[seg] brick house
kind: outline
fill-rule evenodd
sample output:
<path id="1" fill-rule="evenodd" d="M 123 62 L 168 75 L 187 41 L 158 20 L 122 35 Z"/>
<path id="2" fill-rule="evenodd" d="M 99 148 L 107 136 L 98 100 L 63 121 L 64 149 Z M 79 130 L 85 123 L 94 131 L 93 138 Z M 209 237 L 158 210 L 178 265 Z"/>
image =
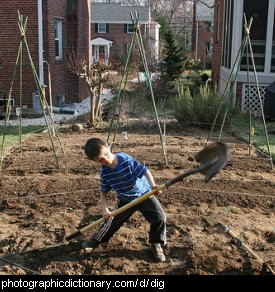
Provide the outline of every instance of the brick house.
<path id="1" fill-rule="evenodd" d="M 253 21 L 250 34 L 260 91 L 263 99 L 265 95 L 265 88 L 275 81 L 275 31 L 274 20 L 275 0 L 234 0 L 215 0 L 214 27 L 213 61 L 212 72 L 212 78 L 219 91 L 223 92 L 227 83 L 243 39 L 243 14 L 245 13 L 248 20 L 253 16 Z M 252 102 L 252 110 L 255 114 L 259 113 L 260 107 L 254 75 L 253 71 L 251 67 L 249 72 L 250 80 L 250 91 L 248 94 L 247 61 L 247 54 L 244 50 L 237 75 L 235 88 L 232 88 L 234 95 L 240 100 L 242 112 L 246 112 L 249 108 L 247 103 L 249 94 Z M 251 65 L 251 55 L 248 51 L 248 56 L 250 60 L 250 67 Z"/>
<path id="2" fill-rule="evenodd" d="M 192 41 L 192 57 L 195 59 L 200 59 L 205 69 L 210 68 L 212 60 L 211 58 L 212 54 L 213 34 L 214 10 L 214 0 L 208 0 L 203 3 L 194 1 L 193 8 L 193 18 Z"/>
<path id="3" fill-rule="evenodd" d="M 130 12 L 138 11 L 139 17 L 139 22 L 141 26 L 141 31 L 145 41 L 145 45 L 149 48 L 152 60 L 157 60 L 159 51 L 159 24 L 151 19 L 150 10 L 149 6 L 127 6 L 120 3 L 91 3 L 91 62 L 97 62 L 101 57 L 107 64 L 109 59 L 113 59 L 126 53 L 133 34 L 133 24 L 130 16 Z"/>
<path id="4" fill-rule="evenodd" d="M 65 56 L 70 50 L 74 50 L 78 56 L 86 56 L 89 60 L 90 18 L 90 0 L 46 0 L 22 0 L 18 1 L 10 0 L 0 1 L 0 37 L 1 41 L 0 50 L 0 90 L 2 97 L 7 97 L 10 86 L 20 40 L 17 22 L 17 9 L 24 17 L 28 17 L 27 30 L 26 36 L 31 53 L 41 84 L 48 85 L 48 66 L 45 60 L 49 64 L 51 75 L 53 104 L 56 105 L 64 101 L 68 103 L 80 101 L 88 96 L 85 84 L 67 70 L 65 64 Z M 31 108 L 33 107 L 33 94 L 37 91 L 36 87 L 27 55 L 24 49 L 23 62 L 23 104 Z M 19 106 L 19 77 L 17 73 L 12 95 L 14 106 Z"/>

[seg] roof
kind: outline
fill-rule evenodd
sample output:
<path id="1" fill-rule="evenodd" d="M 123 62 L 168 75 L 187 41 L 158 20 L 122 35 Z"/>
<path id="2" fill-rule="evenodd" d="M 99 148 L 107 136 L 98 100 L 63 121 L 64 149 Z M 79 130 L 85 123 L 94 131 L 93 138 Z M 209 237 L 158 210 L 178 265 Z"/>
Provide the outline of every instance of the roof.
<path id="1" fill-rule="evenodd" d="M 139 13 L 139 22 L 141 23 L 148 22 L 149 18 L 149 6 L 123 6 L 119 3 L 92 3 L 91 6 L 91 22 L 94 23 L 132 23 L 132 21 L 130 16 L 130 12 L 138 11 L 136 12 Z"/>
<path id="2" fill-rule="evenodd" d="M 106 45 L 110 46 L 113 42 L 106 39 L 100 38 L 95 38 L 97 39 L 93 39 L 91 42 L 92 45 Z"/>

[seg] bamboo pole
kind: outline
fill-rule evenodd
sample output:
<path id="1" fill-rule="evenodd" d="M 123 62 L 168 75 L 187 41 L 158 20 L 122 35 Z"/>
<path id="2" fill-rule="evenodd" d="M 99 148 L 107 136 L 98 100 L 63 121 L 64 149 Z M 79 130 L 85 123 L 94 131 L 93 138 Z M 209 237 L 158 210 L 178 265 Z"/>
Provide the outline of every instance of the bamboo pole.
<path id="1" fill-rule="evenodd" d="M 23 40 L 25 47 L 26 48 L 29 60 L 30 61 L 34 79 L 39 93 L 40 99 L 41 104 L 43 109 L 44 119 L 47 126 L 48 132 L 47 130 L 48 133 L 54 154 L 57 166 L 60 171 L 61 168 L 60 163 L 56 152 L 55 147 L 53 140 L 53 139 L 49 126 L 46 115 L 45 111 L 46 109 L 49 114 L 49 116 L 53 125 L 55 129 L 55 134 L 56 132 L 58 140 L 62 151 L 64 154 L 64 150 L 60 140 L 60 138 L 57 131 L 56 130 L 55 124 L 52 116 L 47 103 L 44 90 L 43 90 L 39 80 L 39 78 L 36 71 L 35 66 L 32 59 L 28 45 L 25 34 L 26 30 L 20 25 L 19 24 L 19 28 L 22 35 L 24 35 Z M 25 20 L 25 28 L 26 26 L 28 17 Z"/>
<path id="2" fill-rule="evenodd" d="M 44 119 L 47 126 L 48 131 L 48 135 L 50 139 L 55 158 L 56 162 L 58 168 L 61 169 L 60 165 L 55 149 L 52 136 L 49 129 L 49 126 L 45 112 L 45 110 L 44 105 L 45 105 L 44 101 L 46 100 L 45 97 L 45 93 L 44 93 L 35 69 L 35 68 L 29 49 L 25 34 L 26 32 L 25 28 L 28 20 L 28 16 L 27 18 L 26 16 L 24 28 L 22 24 L 22 23 L 18 22 L 18 24 L 25 47 L 30 61 L 34 79 L 39 93 L 41 104 L 43 109 Z M 19 18 L 21 17 L 18 10 Z"/>
<path id="3" fill-rule="evenodd" d="M 22 49 L 23 42 L 21 39 L 19 46 L 16 60 L 15 65 L 13 71 L 11 85 L 9 91 L 8 97 L 7 106 L 5 117 L 3 132 L 2 136 L 1 155 L 0 170 L 2 170 L 3 159 L 4 149 L 5 137 L 6 133 L 7 123 L 8 123 L 11 109 L 11 98 L 13 86 L 15 80 L 15 76 L 17 71 L 17 66 L 19 62 L 20 56 Z"/>
<path id="4" fill-rule="evenodd" d="M 259 88 L 259 84 L 257 75 L 256 70 L 253 51 L 251 41 L 249 33 L 251 31 L 247 29 L 247 22 L 246 17 L 244 17 L 245 21 L 245 26 L 247 30 L 248 38 L 248 44 L 251 56 L 251 61 L 252 63 L 254 76 L 258 95 L 261 113 L 263 123 L 264 127 L 266 142 L 268 152 L 270 157 L 270 161 L 272 170 L 273 170 L 273 164 L 272 155 L 270 147 L 268 135 L 267 128 L 265 120 L 263 105 L 263 100 L 262 102 L 261 94 Z"/>
<path id="5" fill-rule="evenodd" d="M 113 115 L 109 129 L 108 133 L 107 142 L 108 143 L 113 126 L 117 109 L 119 105 L 119 112 L 117 120 L 115 133 L 113 138 L 112 149 L 115 140 L 118 126 L 122 103 L 122 98 L 123 100 L 124 93 L 122 95 L 122 87 L 124 92 L 125 89 L 128 78 L 129 68 L 132 55 L 132 53 L 136 37 L 136 33 L 135 31 L 131 40 L 130 47 L 128 51 L 126 62 L 124 68 L 123 75 L 120 83 L 119 90 L 117 97 Z"/>
<path id="6" fill-rule="evenodd" d="M 22 90 L 23 74 L 22 70 L 23 66 L 22 62 L 23 56 L 23 50 L 21 50 L 20 53 L 20 86 L 19 84 L 20 90 L 20 95 L 19 100 L 20 98 L 19 105 L 19 114 L 18 118 L 19 124 L 19 146 L 21 156 L 22 154 Z M 23 20 L 21 16 L 19 19 L 20 24 L 23 25 Z M 21 38 L 23 38 L 23 35 L 21 35 Z"/>
<path id="7" fill-rule="evenodd" d="M 249 72 L 250 68 L 249 55 L 248 57 L 249 52 L 248 50 L 248 46 L 246 46 L 247 64 L 247 72 L 248 90 L 248 94 L 249 112 L 249 155 L 251 155 L 251 147 L 252 141 L 251 136 L 252 118 L 251 104 L 250 91 L 250 76 Z"/>
<path id="8" fill-rule="evenodd" d="M 119 109 L 117 121 L 114 135 L 112 147 L 114 143 L 117 133 L 121 111 L 123 99 L 123 94 L 121 98 L 121 93 L 122 85 L 123 83 L 125 89 L 127 78 L 124 78 L 125 75 L 128 76 L 128 72 L 130 60 L 132 56 L 132 52 L 135 40 L 137 37 L 137 41 L 145 72 L 146 78 L 148 81 L 149 90 L 152 98 L 154 110 L 156 117 L 160 133 L 160 137 L 166 166 L 168 164 L 167 160 L 167 156 L 165 147 L 165 143 L 162 134 L 162 132 L 158 116 L 151 82 L 150 75 L 146 59 L 144 46 L 140 31 L 138 20 L 138 15 L 135 11 L 135 18 L 132 12 L 130 14 L 133 24 L 135 28 L 134 34 L 132 38 L 130 48 L 128 54 L 123 76 L 121 83 L 117 100 L 113 117 L 111 123 L 110 130 L 112 128 L 114 120 L 115 112 L 119 103 Z M 108 144 L 109 140 L 111 130 L 109 131 L 107 139 Z"/>
<path id="9" fill-rule="evenodd" d="M 64 149 L 59 136 L 58 133 L 57 129 L 50 111 L 46 98 L 45 93 L 40 83 L 39 78 L 37 74 L 35 66 L 32 59 L 26 37 L 23 38 L 24 42 L 27 52 L 31 65 L 32 70 L 35 82 L 37 86 L 38 91 L 40 96 L 41 105 L 43 106 L 44 103 L 45 108 L 49 114 L 49 116 L 53 126 L 54 126 L 55 133 L 57 134 L 57 138 L 60 145 L 61 149 L 64 155 Z M 48 119 L 45 119 L 46 125 L 48 125 L 47 120 Z M 21 32 L 21 27 L 19 27 L 19 28 Z M 44 111 L 43 111 L 44 113 L 46 112 Z M 26 20 L 27 22 L 27 17 Z"/>
<path id="10" fill-rule="evenodd" d="M 237 56 L 235 60 L 231 71 L 229 76 L 228 81 L 225 88 L 219 104 L 218 109 L 217 111 L 213 122 L 208 136 L 207 138 L 206 145 L 207 145 L 212 135 L 213 130 L 215 125 L 223 103 L 227 93 L 229 85 L 235 69 L 237 62 L 241 63 L 241 59 L 243 52 L 243 51 L 247 42 L 247 37 L 243 38 L 242 43 L 237 54 Z M 249 23 L 248 28 L 250 30 L 252 24 L 253 18 L 251 18 Z M 235 74 L 235 79 L 237 76 L 237 71 Z M 238 66 L 239 68 L 239 65 Z M 219 136 L 220 138 L 220 135 Z"/>
<path id="11" fill-rule="evenodd" d="M 267 149 L 269 154 L 271 166 L 272 170 L 274 170 L 273 165 L 272 155 L 271 151 L 270 146 L 268 135 L 267 128 L 265 120 L 264 112 L 263 107 L 260 90 L 259 89 L 259 85 L 257 76 L 256 71 L 255 63 L 253 59 L 253 54 L 251 42 L 249 37 L 249 45 L 251 52 L 252 60 L 252 64 L 254 72 L 254 76 L 256 81 L 257 92 L 259 99 L 260 106 L 262 119 L 263 121 L 264 128 L 266 141 Z"/>
<path id="12" fill-rule="evenodd" d="M 260 93 L 258 77 L 256 72 L 256 68 L 254 59 L 252 46 L 251 41 L 249 35 L 248 37 L 248 43 L 250 51 L 252 64 L 253 68 L 253 71 L 255 79 L 259 101 L 260 104 L 261 114 L 263 122 L 265 134 L 266 144 L 270 159 L 271 168 L 273 171 L 273 164 L 271 151 L 269 141 L 267 130 L 264 113 L 263 102 L 261 98 L 261 93 Z"/>
<path id="13" fill-rule="evenodd" d="M 22 64 L 23 54 L 22 56 L 23 50 L 23 44 L 24 44 L 30 61 L 35 83 L 37 87 L 39 93 L 41 105 L 43 106 L 43 110 L 45 122 L 47 126 L 48 132 L 54 153 L 57 166 L 60 170 L 60 164 L 58 158 L 56 154 L 55 148 L 45 112 L 45 108 L 48 111 L 55 133 L 57 133 L 57 137 L 62 151 L 64 155 L 63 145 L 62 144 L 52 116 L 51 111 L 50 111 L 46 100 L 45 93 L 43 90 L 38 77 L 30 52 L 26 38 L 26 30 L 28 17 L 24 20 L 23 16 L 17 11 L 18 15 L 18 19 L 17 23 L 20 31 L 20 42 L 16 60 L 15 65 L 13 71 L 11 84 L 8 96 L 7 108 L 5 118 L 4 128 L 3 133 L 1 149 L 1 153 L 0 170 L 2 170 L 3 159 L 5 138 L 7 125 L 9 119 L 10 113 L 10 107 L 12 91 L 18 64 L 20 65 L 20 82 L 19 86 L 20 90 L 20 97 L 19 120 L 19 140 L 21 155 L 22 153 L 22 102 L 23 98 L 22 94 L 23 74 L 23 68 Z"/>
<path id="14" fill-rule="evenodd" d="M 129 50 L 129 62 L 128 66 L 125 80 L 123 89 L 123 93 L 119 101 L 119 109 L 115 131 L 113 139 L 112 148 L 111 148 L 112 150 L 115 141 L 118 129 L 121 112 L 122 106 L 124 99 L 124 91 L 126 87 L 126 84 L 128 79 L 128 75 L 130 64 L 131 59 L 132 57 L 135 41 L 137 37 L 137 30 L 135 29 L 135 30 Z M 136 28 L 138 26 L 138 22 L 135 23 L 133 22 L 134 27 Z"/>
<path id="15" fill-rule="evenodd" d="M 145 71 L 145 75 L 148 82 L 149 90 L 151 96 L 155 114 L 159 130 L 160 138 L 163 152 L 164 156 L 165 164 L 168 165 L 167 157 L 166 152 L 165 144 L 159 119 L 158 115 L 155 101 L 154 94 L 151 81 L 150 74 L 146 58 L 145 54 L 145 50 L 141 34 L 139 26 L 137 27 L 138 43 L 138 44 L 140 52 L 142 59 L 143 64 Z M 136 11 L 135 12 L 135 18 L 137 25 L 138 23 L 138 15 Z M 131 12 L 131 17 L 133 22 L 134 22 L 134 18 L 132 13 Z"/>
<path id="16" fill-rule="evenodd" d="M 45 60 L 42 62 L 47 64 L 48 72 L 48 87 L 49 91 L 50 107 L 50 111 L 52 116 L 53 116 L 53 112 L 52 95 L 51 82 L 51 78 L 50 65 L 48 61 Z M 55 128 L 53 124 L 52 125 L 51 130 L 52 128 L 52 134 L 54 138 L 56 136 L 55 132 Z"/>

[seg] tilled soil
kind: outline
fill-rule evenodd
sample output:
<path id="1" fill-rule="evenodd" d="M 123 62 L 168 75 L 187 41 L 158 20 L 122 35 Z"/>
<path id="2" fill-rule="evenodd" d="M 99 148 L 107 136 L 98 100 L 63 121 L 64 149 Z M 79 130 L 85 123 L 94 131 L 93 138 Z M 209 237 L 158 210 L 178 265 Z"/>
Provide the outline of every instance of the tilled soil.
<path id="1" fill-rule="evenodd" d="M 135 213 L 131 218 L 115 235 L 106 246 L 100 246 L 88 255 L 81 250 L 81 242 L 92 234 L 88 232 L 68 243 L 63 239 L 69 234 L 100 218 L 101 210 L 99 200 L 99 167 L 85 157 L 83 147 L 88 138 L 93 136 L 106 139 L 107 132 L 86 128 L 81 133 L 74 133 L 68 128 L 59 133 L 64 150 L 64 156 L 56 140 L 55 143 L 62 170 L 58 170 L 50 141 L 47 134 L 38 134 L 24 143 L 22 156 L 17 146 L 11 149 L 5 157 L 0 182 L 1 195 L 0 200 L 0 245 L 1 257 L 11 262 L 0 261 L 0 273 L 8 275 L 37 273 L 42 274 L 68 274 L 72 275 L 95 274 L 207 274 L 270 274 L 269 270 L 245 251 L 220 225 L 215 223 L 221 222 L 228 227 L 250 247 L 260 257 L 275 269 L 275 216 L 275 176 L 271 169 L 269 161 L 257 155 L 254 149 L 248 156 L 248 145 L 230 136 L 224 138 L 231 151 L 230 159 L 226 168 L 206 184 L 200 174 L 193 175 L 163 191 L 158 197 L 167 215 L 167 243 L 165 250 L 167 261 L 163 263 L 155 263 L 150 254 L 148 240 L 149 225 L 140 213 Z M 155 127 L 150 124 L 128 129 L 128 142 L 124 141 L 120 132 L 117 137 L 114 152 L 123 152 L 128 153 L 147 166 L 152 172 L 157 183 L 160 184 L 182 172 L 195 167 L 194 155 L 205 146 L 207 131 L 184 127 L 179 124 L 167 125 L 166 143 L 169 166 L 165 166 L 160 139 Z M 110 193 L 110 205 L 116 207 L 116 197 L 114 193 Z"/>

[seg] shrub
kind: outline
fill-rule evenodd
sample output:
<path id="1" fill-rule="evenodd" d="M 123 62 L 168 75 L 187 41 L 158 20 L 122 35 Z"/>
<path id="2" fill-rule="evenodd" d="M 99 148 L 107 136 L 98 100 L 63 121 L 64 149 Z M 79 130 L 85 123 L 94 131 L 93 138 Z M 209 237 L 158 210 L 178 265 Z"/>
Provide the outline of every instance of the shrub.
<path id="1" fill-rule="evenodd" d="M 175 117 L 178 121 L 185 122 L 196 123 L 201 126 L 206 126 L 210 127 L 212 122 L 213 122 L 221 102 L 221 99 L 218 94 L 210 90 L 209 86 L 201 86 L 198 93 L 196 93 L 192 96 L 188 87 L 181 85 L 178 88 L 178 95 L 174 103 L 174 113 Z M 226 109 L 226 98 L 222 103 L 220 111 L 216 123 L 221 123 Z M 233 112 L 233 106 L 230 104 L 227 116 L 227 121 L 232 116 Z"/>

